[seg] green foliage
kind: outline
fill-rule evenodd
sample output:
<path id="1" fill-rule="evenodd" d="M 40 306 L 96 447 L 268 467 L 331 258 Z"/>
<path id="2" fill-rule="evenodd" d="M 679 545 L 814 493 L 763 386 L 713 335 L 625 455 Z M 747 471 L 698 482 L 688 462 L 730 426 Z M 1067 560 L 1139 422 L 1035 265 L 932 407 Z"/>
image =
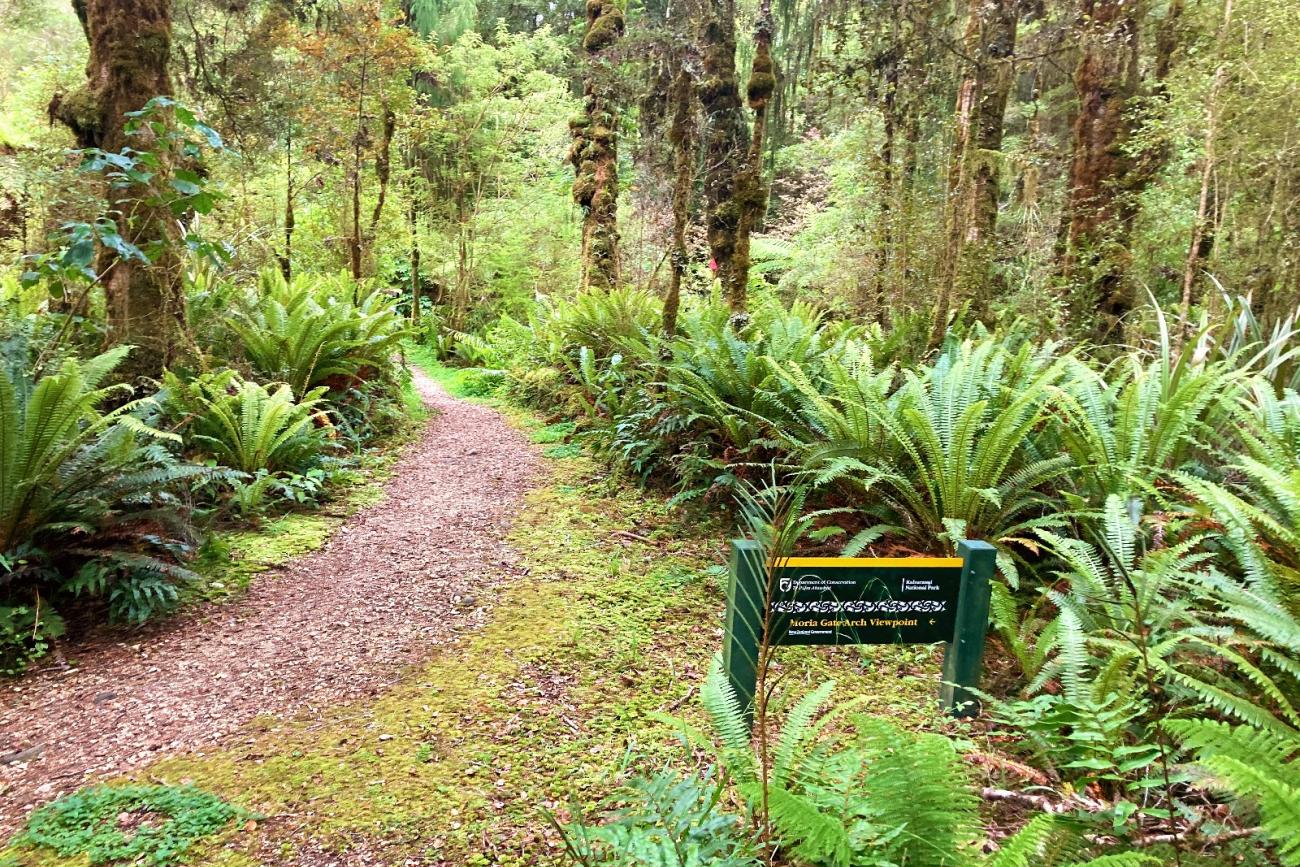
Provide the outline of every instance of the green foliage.
<path id="1" fill-rule="evenodd" d="M 1079 695 L 1081 690 L 1111 689 L 1122 695 L 1147 679 L 1192 707 L 1224 714 L 1263 728 L 1277 727 L 1273 712 L 1294 723 L 1298 718 L 1285 683 L 1300 657 L 1300 625 L 1275 601 L 1207 567 L 1212 554 L 1200 550 L 1202 539 L 1196 534 L 1164 547 L 1150 545 L 1139 529 L 1137 518 L 1117 496 L 1107 500 L 1096 546 L 1043 531 L 1041 535 L 1068 568 L 1060 573 L 1069 589 L 1050 596 L 1061 611 L 1057 664 L 1066 696 Z M 1282 671 L 1273 677 L 1255 662 L 1262 657 L 1274 660 Z"/>
<path id="2" fill-rule="evenodd" d="M 24 846 L 49 849 L 64 858 L 86 857 L 90 865 L 124 862 L 164 865 L 181 863 L 186 852 L 198 841 L 217 832 L 248 813 L 196 788 L 151 785 L 93 786 L 60 799 L 33 812 L 15 842 Z"/>
<path id="3" fill-rule="evenodd" d="M 1061 444 L 1080 469 L 1071 477 L 1076 491 L 1095 507 L 1109 497 L 1152 486 L 1212 450 L 1217 433 L 1229 418 L 1234 399 L 1240 394 L 1251 364 L 1242 354 L 1211 360 L 1206 345 L 1210 338 L 1209 331 L 1175 349 L 1161 313 L 1159 349 L 1150 356 L 1133 350 L 1102 371 L 1076 359 L 1071 361 L 1068 381 L 1056 394 L 1069 423 L 1060 427 Z"/>
<path id="4" fill-rule="evenodd" d="M 197 412 L 189 420 L 190 442 L 211 454 L 223 465 L 248 474 L 261 472 L 303 471 L 315 465 L 327 444 L 324 431 L 315 425 L 326 388 L 316 387 L 296 399 L 288 384 L 268 387 L 238 377 L 232 370 L 197 379 L 183 389 L 196 403 Z M 175 388 L 181 385 L 172 377 L 169 381 Z"/>
<path id="5" fill-rule="evenodd" d="M 968 772 L 952 741 L 940 735 L 908 733 L 881 719 L 854 712 L 855 702 L 825 710 L 832 688 L 830 682 L 793 703 L 770 744 L 767 773 L 738 702 L 716 660 L 700 693 L 713 727 L 712 738 L 681 720 L 670 718 L 690 747 L 712 749 L 721 772 L 682 775 L 669 771 L 635 781 L 614 800 L 616 807 L 599 826 L 581 819 L 561 828 L 568 856 L 581 865 L 633 865 L 758 864 L 774 856 L 782 863 L 823 867 L 886 867 L 890 865 L 987 865 L 991 867 L 1140 867 L 1158 860 L 1140 852 L 1113 852 L 1088 861 L 1080 821 L 1056 815 L 1039 815 L 1003 841 L 993 856 L 983 856 L 978 845 L 982 837 L 977 801 Z M 725 807 L 735 797 L 744 807 L 737 815 Z M 763 815 L 768 817 L 770 834 L 763 836 Z"/>
<path id="6" fill-rule="evenodd" d="M 321 385 L 339 394 L 358 382 L 393 374 L 393 357 L 406 333 L 404 323 L 389 301 L 373 291 L 361 297 L 360 290 L 342 279 L 332 280 L 301 274 L 288 284 L 276 270 L 263 271 L 257 293 L 250 296 L 248 308 L 230 322 L 242 342 L 243 350 L 256 371 L 267 379 L 288 383 L 295 395 L 303 396 Z"/>
<path id="7" fill-rule="evenodd" d="M 942 354 L 933 366 L 904 373 L 904 384 L 888 396 L 853 369 L 838 370 L 830 382 L 844 390 L 833 390 L 820 402 L 806 385 L 803 392 L 814 427 L 858 434 L 858 439 L 817 440 L 803 444 L 804 465 L 822 483 L 851 482 L 858 493 L 882 498 L 891 508 L 893 519 L 918 551 L 939 544 L 951 551 L 962 538 L 985 538 L 1005 545 L 1036 527 L 1053 522 L 1043 488 L 1069 468 L 1069 460 L 1041 448 L 1032 435 L 1045 414 L 1052 387 L 1064 376 L 1064 362 L 1053 359 L 1055 346 L 1012 348 L 994 339 L 967 341 Z M 999 561 L 1008 579 L 1016 579 L 1011 559 L 1004 555 Z"/>
<path id="8" fill-rule="evenodd" d="M 1246 452 L 1223 468 L 1230 480 L 1221 484 L 1185 473 L 1178 478 L 1202 509 L 1203 516 L 1222 525 L 1224 545 L 1232 552 L 1249 582 L 1271 595 L 1300 601 L 1300 395 L 1288 390 L 1280 399 L 1266 382 L 1255 381 L 1249 397 L 1242 400 L 1236 418 Z"/>
<path id="9" fill-rule="evenodd" d="M 128 402 L 106 413 L 97 409 L 104 401 L 123 394 L 125 387 L 100 385 L 128 351 L 123 347 L 86 361 L 67 359 L 57 371 L 35 380 L 9 367 L 0 379 L 0 531 L 0 601 L 11 611 L 10 622 L 25 624 L 21 633 L 5 629 L 1 651 L 4 668 L 14 668 L 30 652 L 39 652 L 60 627 L 49 598 L 57 595 L 65 577 L 86 569 L 96 570 L 100 578 L 85 587 L 73 577 L 66 589 L 74 594 L 114 594 L 113 613 L 131 621 L 157 609 L 174 590 L 157 589 L 189 574 L 175 564 L 190 546 L 187 514 L 175 490 L 180 483 L 210 476 L 205 469 L 180 463 L 157 442 L 175 441 L 176 436 L 153 429 L 136 416 L 151 400 Z"/>
<path id="10" fill-rule="evenodd" d="M 200 120 L 192 109 L 166 96 L 153 96 L 141 109 L 126 114 L 123 131 L 133 144 L 114 153 L 95 147 L 79 150 L 81 172 L 96 177 L 136 205 L 127 212 L 105 212 L 89 220 L 73 220 L 62 223 L 49 251 L 27 255 L 22 280 L 27 286 L 43 281 L 53 297 L 62 298 L 70 286 L 92 286 L 102 279 L 96 260 L 100 250 L 108 250 L 124 261 L 135 261 L 146 266 L 161 265 L 164 254 L 184 253 L 214 265 L 224 265 L 232 253 L 228 245 L 206 239 L 191 227 L 154 236 L 141 233 L 142 224 L 158 232 L 143 216 L 161 209 L 179 219 L 189 214 L 209 214 L 222 196 L 211 188 L 201 161 L 206 152 L 220 152 L 225 148 L 218 132 Z"/>
<path id="11" fill-rule="evenodd" d="M 1249 726 L 1233 726 L 1209 720 L 1180 720 L 1167 723 L 1166 727 L 1182 741 L 1184 747 L 1193 751 L 1198 765 L 1208 776 L 1211 784 L 1255 805 L 1259 812 L 1261 832 L 1275 843 L 1281 862 L 1289 867 L 1300 865 L 1300 837 L 1295 833 L 1300 824 L 1300 734 L 1293 729 L 1263 730 Z"/>
<path id="12" fill-rule="evenodd" d="M 583 867 L 659 867 L 666 864 L 681 867 L 757 867 L 756 846 L 745 838 L 740 819 L 721 808 L 722 784 L 709 772 L 685 777 L 668 770 L 654 776 L 634 779 L 614 800 L 619 806 L 605 823 L 593 826 L 579 820 L 560 828 L 568 857 Z"/>
<path id="13" fill-rule="evenodd" d="M 1146 725 L 1149 704 L 1140 697 L 1110 693 L 1101 696 L 1096 689 L 1077 690 L 1070 696 L 1044 693 L 1027 700 L 991 701 L 997 721 L 1009 732 L 1014 732 L 1033 757 L 1035 767 L 1049 768 L 1075 788 L 1106 792 L 1110 799 L 1109 812 L 1114 832 L 1122 834 L 1152 788 L 1164 784 L 1158 761 L 1161 751 L 1152 731 Z"/>
<path id="14" fill-rule="evenodd" d="M 767 808 L 782 849 L 809 863 L 833 865 L 904 863 L 920 865 L 960 864 L 970 855 L 978 826 L 977 804 L 954 746 L 943 736 L 907 733 L 882 720 L 851 712 L 853 704 L 842 705 L 822 714 L 834 684 L 827 683 L 793 704 L 773 742 L 766 781 L 744 716 L 716 659 L 701 696 L 715 729 L 719 759 L 752 813 Z M 833 725 L 838 719 L 848 722 L 848 731 L 842 734 Z"/>
<path id="15" fill-rule="evenodd" d="M 42 606 L 38 598 L 33 604 L 17 605 L 0 605 L 0 675 L 16 674 L 21 673 L 27 660 L 38 658 L 48 650 L 51 641 L 61 636 L 65 629 L 63 619 L 47 604 Z"/>

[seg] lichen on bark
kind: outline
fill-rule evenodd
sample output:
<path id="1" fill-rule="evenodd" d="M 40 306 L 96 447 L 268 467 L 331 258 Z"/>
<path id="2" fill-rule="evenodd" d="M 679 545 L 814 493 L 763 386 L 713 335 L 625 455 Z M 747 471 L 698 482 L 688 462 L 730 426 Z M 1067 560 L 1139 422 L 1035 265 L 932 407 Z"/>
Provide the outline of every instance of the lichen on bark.
<path id="1" fill-rule="evenodd" d="M 626 29 L 623 13 L 612 0 L 588 0 L 586 6 L 587 24 L 583 44 L 586 61 L 584 89 L 584 113 L 569 122 L 572 141 L 568 157 L 576 172 L 572 192 L 574 201 L 583 211 L 582 259 L 583 287 L 612 288 L 619 282 L 619 235 L 617 225 L 617 204 L 619 188 L 617 165 L 617 97 L 611 67 L 613 50 Z"/>
<path id="2" fill-rule="evenodd" d="M 707 123 L 703 138 L 706 170 L 704 180 L 707 238 L 725 298 L 733 311 L 738 314 L 745 310 L 749 266 L 747 236 L 742 240 L 744 209 L 741 203 L 742 188 L 752 189 L 752 184 L 743 180 L 747 162 L 746 123 L 743 115 L 735 64 L 736 48 L 734 0 L 723 0 L 710 6 L 700 28 L 700 43 L 704 76 L 698 84 L 698 93 Z"/>

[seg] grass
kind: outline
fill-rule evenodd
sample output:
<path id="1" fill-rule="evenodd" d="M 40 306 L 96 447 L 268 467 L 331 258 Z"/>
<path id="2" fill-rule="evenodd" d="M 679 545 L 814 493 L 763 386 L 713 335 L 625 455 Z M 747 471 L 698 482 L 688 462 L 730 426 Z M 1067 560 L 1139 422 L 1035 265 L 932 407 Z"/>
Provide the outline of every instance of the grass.
<path id="1" fill-rule="evenodd" d="M 529 574 L 499 590 L 486 624 L 433 658 L 396 688 L 374 700 L 346 704 L 298 720 L 262 719 L 223 749 L 163 759 L 131 778 L 166 785 L 196 785 L 266 819 L 230 829 L 194 851 L 189 863 L 230 867 L 290 861 L 312 851 L 368 853 L 384 864 L 419 858 L 423 864 L 520 866 L 561 864 L 560 846 L 545 813 L 566 819 L 574 807 L 590 813 L 632 773 L 695 760 L 655 713 L 672 712 L 704 724 L 695 696 L 722 635 L 725 528 L 702 513 L 685 515 L 662 499 L 625 488 L 585 456 L 551 461 L 551 479 L 529 495 L 509 537 Z M 870 709 L 917 727 L 952 727 L 934 714 L 939 662 L 934 648 L 886 647 L 858 650 L 789 648 L 780 655 L 783 681 L 796 696 L 833 675 L 841 696 L 872 695 Z M 542 442 L 558 443 L 555 427 L 517 409 L 508 415 Z"/>

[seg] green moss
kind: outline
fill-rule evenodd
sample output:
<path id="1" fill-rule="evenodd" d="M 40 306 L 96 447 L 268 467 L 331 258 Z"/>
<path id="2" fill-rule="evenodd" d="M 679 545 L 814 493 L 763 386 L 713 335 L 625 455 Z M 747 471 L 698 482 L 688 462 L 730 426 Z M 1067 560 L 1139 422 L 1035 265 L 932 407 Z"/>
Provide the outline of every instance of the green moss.
<path id="1" fill-rule="evenodd" d="M 572 193 L 575 203 L 584 208 L 590 207 L 597 190 L 597 183 L 593 173 L 587 173 L 580 170 L 574 181 Z"/>
<path id="2" fill-rule="evenodd" d="M 102 124 L 99 105 L 94 93 L 87 85 L 82 85 L 62 95 L 59 99 L 57 110 L 58 118 L 68 126 L 77 136 L 79 141 L 96 140 L 100 134 Z"/>
<path id="3" fill-rule="evenodd" d="M 777 82 L 776 77 L 770 73 L 761 73 L 755 70 L 747 83 L 747 96 L 750 107 L 756 110 L 765 107 L 775 89 Z"/>
<path id="4" fill-rule="evenodd" d="M 764 108 L 775 90 L 777 83 L 774 63 L 769 48 L 765 45 L 760 44 L 752 62 L 751 75 L 747 83 L 747 96 L 750 109 L 758 110 Z"/>
<path id="5" fill-rule="evenodd" d="M 575 433 L 576 425 L 573 421 L 566 421 L 552 424 L 532 430 L 529 434 L 531 440 L 536 443 L 543 444 L 561 443 L 566 441 Z"/>
<path id="6" fill-rule="evenodd" d="M 583 49 L 590 54 L 595 54 L 614 44 L 624 33 L 625 23 L 623 14 L 611 0 L 589 0 L 587 5 L 588 25 L 583 42 Z"/>
<path id="7" fill-rule="evenodd" d="M 266 521 L 256 529 L 217 532 L 208 539 L 193 567 L 203 580 L 187 588 L 188 598 L 212 601 L 222 601 L 243 591 L 257 575 L 321 547 L 344 520 L 339 514 L 294 513 Z"/>

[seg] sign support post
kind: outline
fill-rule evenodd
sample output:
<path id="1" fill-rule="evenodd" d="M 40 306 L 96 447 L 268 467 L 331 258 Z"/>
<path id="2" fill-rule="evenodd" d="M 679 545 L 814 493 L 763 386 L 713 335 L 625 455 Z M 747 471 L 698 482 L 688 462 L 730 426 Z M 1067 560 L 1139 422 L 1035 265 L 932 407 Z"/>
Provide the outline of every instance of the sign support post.
<path id="1" fill-rule="evenodd" d="M 987 542 L 966 540 L 959 543 L 957 552 L 963 561 L 956 621 L 953 639 L 947 646 L 943 667 L 943 682 L 940 692 L 940 702 L 944 711 L 959 718 L 976 716 L 979 712 L 979 699 L 969 690 L 979 685 L 990 607 L 991 583 L 996 567 L 996 548 Z"/>
<path id="2" fill-rule="evenodd" d="M 733 691 L 751 726 L 754 713 L 758 663 L 765 616 L 766 598 L 766 573 L 761 546 L 754 540 L 732 540 L 727 597 L 727 613 L 724 638 L 723 660 L 724 668 Z"/>

